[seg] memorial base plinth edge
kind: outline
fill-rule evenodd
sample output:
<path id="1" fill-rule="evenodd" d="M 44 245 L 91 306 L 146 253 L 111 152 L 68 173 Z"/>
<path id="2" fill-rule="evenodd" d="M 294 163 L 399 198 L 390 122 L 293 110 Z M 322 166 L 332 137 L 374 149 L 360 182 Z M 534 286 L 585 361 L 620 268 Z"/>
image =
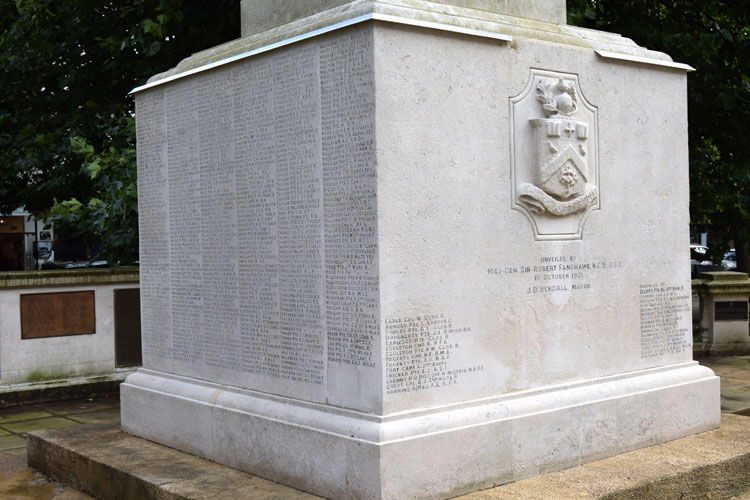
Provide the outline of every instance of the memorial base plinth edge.
<path id="1" fill-rule="evenodd" d="M 505 395 L 495 398 L 379 416 L 250 391 L 144 369 L 132 374 L 121 386 L 122 428 L 129 433 L 331 499 L 440 499 L 573 466 L 719 427 L 719 380 L 711 370 L 692 362 L 661 368 Z"/>

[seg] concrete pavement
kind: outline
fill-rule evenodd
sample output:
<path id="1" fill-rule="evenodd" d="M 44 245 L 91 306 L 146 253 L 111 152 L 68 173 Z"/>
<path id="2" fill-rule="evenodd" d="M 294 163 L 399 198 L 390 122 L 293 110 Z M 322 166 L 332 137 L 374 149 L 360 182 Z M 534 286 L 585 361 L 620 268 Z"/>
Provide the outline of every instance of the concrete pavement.
<path id="1" fill-rule="evenodd" d="M 79 426 L 89 423 L 106 423 L 119 424 L 119 399 L 115 397 L 26 405 L 19 407 L 0 409 L 0 500 L 93 500 L 89 496 L 67 487 L 28 467 L 26 451 L 26 434 L 32 430 L 54 429 Z"/>
<path id="2" fill-rule="evenodd" d="M 35 430 L 52 429 L 81 426 L 88 423 L 119 424 L 119 402 L 117 398 L 96 398 L 98 399 L 28 405 L 0 410 L 0 500 L 88 500 L 92 498 L 62 485 L 26 466 L 26 433 Z M 750 356 L 699 359 L 700 363 L 712 368 L 721 378 L 722 412 L 750 416 Z M 750 500 L 750 494 L 743 494 L 732 498 Z M 489 490 L 475 498 L 488 498 Z"/>
<path id="3" fill-rule="evenodd" d="M 721 377 L 721 404 L 722 412 L 731 413 L 750 416 L 750 356 L 732 356 L 728 357 L 699 359 L 699 362 L 713 369 L 716 374 Z"/>

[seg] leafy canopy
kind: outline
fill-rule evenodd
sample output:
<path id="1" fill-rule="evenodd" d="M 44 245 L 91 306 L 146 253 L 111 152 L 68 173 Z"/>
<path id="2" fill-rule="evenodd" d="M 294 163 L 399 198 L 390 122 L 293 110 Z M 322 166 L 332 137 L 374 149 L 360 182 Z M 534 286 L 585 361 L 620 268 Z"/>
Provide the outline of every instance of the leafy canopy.
<path id="1" fill-rule="evenodd" d="M 155 74 L 172 67 L 189 54 L 239 37 L 239 0 L 215 0 L 209 3 L 193 0 L 133 0 L 122 2 L 91 0 L 7 0 L 0 3 L 0 87 L 3 91 L 0 101 L 0 213 L 7 213 L 21 206 L 41 216 L 59 199 L 71 212 L 57 222 L 67 222 L 88 236 L 108 237 L 115 221 L 121 221 L 124 213 L 135 230 L 135 204 L 123 212 L 119 205 L 134 202 L 135 163 L 132 157 L 134 138 L 132 133 L 133 99 L 127 93 Z M 113 212 L 99 210 L 84 213 L 96 220 L 73 220 L 75 199 L 88 208 L 104 202 Z M 124 245 L 132 245 L 135 233 L 126 238 L 114 232 L 111 244 L 121 239 Z M 122 191 L 113 191 L 104 181 L 115 181 Z M 93 235 L 88 232 L 93 227 L 100 228 Z M 100 173 L 92 174 L 99 165 Z"/>
<path id="2" fill-rule="evenodd" d="M 77 233 L 88 236 L 100 243 L 101 249 L 98 258 L 114 263 L 125 265 L 134 263 L 138 256 L 137 178 L 135 143 L 135 126 L 133 118 L 124 118 L 117 132 L 124 135 L 118 141 L 132 146 L 117 150 L 113 145 L 103 152 L 96 152 L 91 144 L 82 137 L 71 138 L 71 147 L 74 154 L 83 161 L 84 168 L 87 172 L 95 195 L 89 199 L 87 203 L 82 203 L 75 197 L 55 204 L 47 214 L 47 220 L 59 226 L 75 228 Z"/>
<path id="3" fill-rule="evenodd" d="M 750 227 L 750 142 L 747 138 L 750 130 L 750 4 L 747 0 L 567 0 L 570 24 L 623 34 L 643 46 L 668 53 L 676 60 L 692 65 L 697 71 L 688 75 L 688 99 L 691 199 L 691 218 L 693 223 L 715 224 L 724 228 L 724 247 L 731 237 L 737 247 L 738 268 L 747 269 L 747 244 L 749 235 L 746 228 Z"/>

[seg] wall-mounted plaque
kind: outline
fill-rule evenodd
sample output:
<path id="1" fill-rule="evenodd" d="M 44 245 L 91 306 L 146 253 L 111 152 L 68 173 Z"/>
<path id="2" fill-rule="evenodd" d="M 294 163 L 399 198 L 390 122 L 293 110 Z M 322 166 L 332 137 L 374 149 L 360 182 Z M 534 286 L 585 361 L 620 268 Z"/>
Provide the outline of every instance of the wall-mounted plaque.
<path id="1" fill-rule="evenodd" d="M 96 333 L 95 322 L 95 302 L 94 291 L 81 291 L 77 292 L 42 293 L 34 294 L 21 294 L 20 298 L 21 316 L 21 338 L 26 339 L 73 335 L 92 334 Z"/>
<path id="2" fill-rule="evenodd" d="M 139 288 L 114 289 L 115 350 L 116 366 L 120 367 L 140 365 L 142 363 L 141 348 L 140 297 Z"/>
<path id="3" fill-rule="evenodd" d="M 748 301 L 723 301 L 721 302 L 715 302 L 714 307 L 714 321 L 748 321 Z"/>

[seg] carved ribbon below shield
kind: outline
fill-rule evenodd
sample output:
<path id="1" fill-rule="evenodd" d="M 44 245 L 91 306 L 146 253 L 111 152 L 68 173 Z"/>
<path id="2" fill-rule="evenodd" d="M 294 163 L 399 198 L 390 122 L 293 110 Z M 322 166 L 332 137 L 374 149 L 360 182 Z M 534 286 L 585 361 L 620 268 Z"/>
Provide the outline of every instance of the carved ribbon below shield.
<path id="1" fill-rule="evenodd" d="M 597 188 L 590 181 L 588 162 L 587 157 L 588 123 L 576 120 L 574 116 L 578 108 L 575 85 L 562 79 L 539 78 L 536 87 L 537 100 L 541 103 L 545 118 L 535 118 L 528 121 L 534 130 L 534 137 L 536 152 L 535 173 L 535 184 L 523 183 L 518 186 L 516 194 L 519 203 L 532 213 L 537 214 L 549 213 L 554 216 L 564 216 L 585 210 L 597 201 L 598 193 Z"/>

